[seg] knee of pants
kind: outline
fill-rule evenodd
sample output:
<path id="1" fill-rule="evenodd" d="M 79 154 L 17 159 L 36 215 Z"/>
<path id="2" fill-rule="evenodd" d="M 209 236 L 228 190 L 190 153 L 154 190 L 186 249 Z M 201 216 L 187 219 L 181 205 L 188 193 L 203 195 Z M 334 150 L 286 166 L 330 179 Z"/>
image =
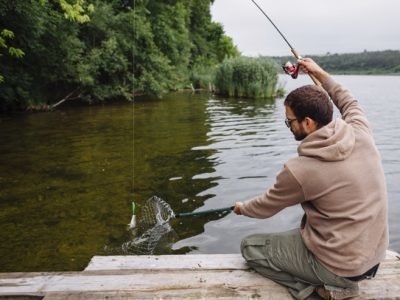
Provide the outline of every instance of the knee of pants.
<path id="1" fill-rule="evenodd" d="M 266 239 L 265 235 L 261 236 L 262 235 L 251 235 L 247 237 L 244 238 L 241 243 L 241 253 L 245 260 L 248 261 L 252 261 L 256 260 L 265 259 L 267 256 L 267 251 L 266 246 L 268 239 Z"/>
<path id="2" fill-rule="evenodd" d="M 247 242 L 246 241 L 247 237 L 245 237 L 241 242 L 240 248 L 242 255 L 243 257 L 244 255 L 244 253 Z"/>

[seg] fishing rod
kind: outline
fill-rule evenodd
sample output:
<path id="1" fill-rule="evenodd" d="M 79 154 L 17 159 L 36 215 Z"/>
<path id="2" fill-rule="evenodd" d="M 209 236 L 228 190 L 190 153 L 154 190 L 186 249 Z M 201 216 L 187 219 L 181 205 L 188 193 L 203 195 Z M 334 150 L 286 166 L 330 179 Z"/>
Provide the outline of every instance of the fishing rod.
<path id="1" fill-rule="evenodd" d="M 292 53 L 296 59 L 300 59 L 302 58 L 297 51 L 289 42 L 283 34 L 268 15 L 266 13 L 254 0 L 251 0 L 269 21 L 288 45 Z M 282 66 L 284 71 L 293 78 L 297 78 L 298 73 L 299 69 L 298 65 L 294 65 L 289 61 Z M 310 74 L 308 74 L 313 81 L 316 85 L 320 86 L 321 84 L 315 77 L 315 76 L 309 73 Z"/>

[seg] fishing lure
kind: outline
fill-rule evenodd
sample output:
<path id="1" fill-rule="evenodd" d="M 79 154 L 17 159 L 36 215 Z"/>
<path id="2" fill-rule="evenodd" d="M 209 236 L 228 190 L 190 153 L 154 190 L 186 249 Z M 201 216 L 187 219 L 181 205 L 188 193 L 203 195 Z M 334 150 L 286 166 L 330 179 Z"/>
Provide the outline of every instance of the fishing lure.
<path id="1" fill-rule="evenodd" d="M 135 204 L 136 203 L 132 202 L 132 215 L 130 223 L 128 224 L 128 228 L 131 230 L 135 228 L 136 226 L 136 217 L 135 210 L 136 206 L 135 208 Z"/>

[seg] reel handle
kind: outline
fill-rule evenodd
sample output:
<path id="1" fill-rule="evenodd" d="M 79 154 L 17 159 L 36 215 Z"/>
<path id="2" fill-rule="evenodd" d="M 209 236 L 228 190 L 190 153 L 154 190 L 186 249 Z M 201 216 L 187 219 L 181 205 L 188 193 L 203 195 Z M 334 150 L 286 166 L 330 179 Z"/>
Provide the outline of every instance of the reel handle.
<path id="1" fill-rule="evenodd" d="M 311 78 L 315 85 L 320 86 L 322 85 L 315 76 L 309 73 L 308 74 L 310 78 Z M 292 48 L 291 47 L 291 51 L 293 55 L 294 55 L 296 59 L 301 59 L 301 57 L 299 53 L 298 53 L 296 49 Z"/>

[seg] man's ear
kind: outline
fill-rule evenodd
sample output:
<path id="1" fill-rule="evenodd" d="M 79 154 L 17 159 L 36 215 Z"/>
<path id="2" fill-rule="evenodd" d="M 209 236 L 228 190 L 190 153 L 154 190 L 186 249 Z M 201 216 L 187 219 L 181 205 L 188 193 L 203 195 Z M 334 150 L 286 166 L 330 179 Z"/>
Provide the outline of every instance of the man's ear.
<path id="1" fill-rule="evenodd" d="M 311 133 L 317 130 L 318 128 L 318 123 L 312 119 L 308 117 L 306 117 L 303 121 L 304 127 L 307 133 Z"/>

